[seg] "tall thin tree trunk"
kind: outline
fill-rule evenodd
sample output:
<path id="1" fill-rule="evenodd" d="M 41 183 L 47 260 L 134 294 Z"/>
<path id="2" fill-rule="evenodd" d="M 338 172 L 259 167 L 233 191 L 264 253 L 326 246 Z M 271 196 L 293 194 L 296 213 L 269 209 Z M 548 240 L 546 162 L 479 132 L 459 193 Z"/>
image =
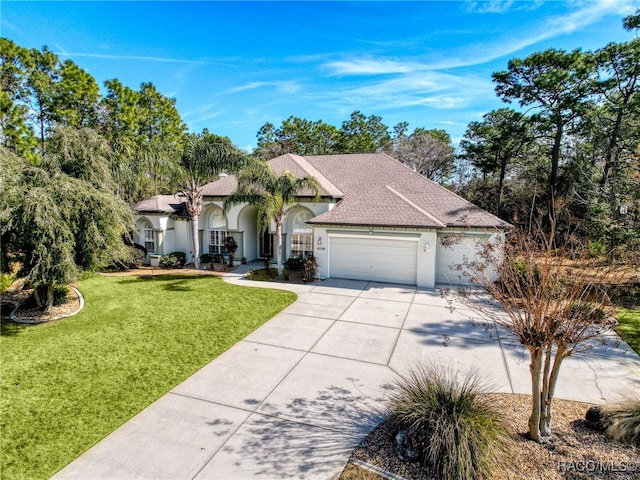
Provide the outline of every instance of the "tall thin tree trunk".
<path id="1" fill-rule="evenodd" d="M 506 155 L 502 157 L 500 167 L 499 184 L 497 200 L 496 209 L 496 216 L 500 216 L 500 211 L 503 200 L 504 190 L 504 181 L 506 174 L 506 169 L 509 158 Z"/>
<path id="2" fill-rule="evenodd" d="M 200 264 L 199 254 L 200 248 L 199 243 L 198 232 L 199 220 L 197 215 L 191 218 L 192 235 L 193 241 L 194 259 L 194 263 L 195 269 L 200 269 Z"/>
<path id="3" fill-rule="evenodd" d="M 529 434 L 532 440 L 539 442 L 540 440 L 540 428 L 539 428 L 541 412 L 541 382 L 542 360 L 543 350 L 538 347 L 531 347 L 530 350 L 531 361 L 530 368 L 532 387 L 532 410 L 528 422 L 529 430 Z"/>
<path id="4" fill-rule="evenodd" d="M 282 253 L 282 221 L 280 218 L 279 221 L 276 221 L 276 226 L 277 248 L 276 253 L 278 273 L 278 277 L 281 279 L 283 276 Z"/>

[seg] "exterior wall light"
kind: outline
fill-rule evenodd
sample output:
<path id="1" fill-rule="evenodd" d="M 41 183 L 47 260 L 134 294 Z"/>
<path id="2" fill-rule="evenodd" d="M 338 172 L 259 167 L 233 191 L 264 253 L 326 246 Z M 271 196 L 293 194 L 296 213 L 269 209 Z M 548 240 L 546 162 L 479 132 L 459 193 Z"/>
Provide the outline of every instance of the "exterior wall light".
<path id="1" fill-rule="evenodd" d="M 424 252 L 429 252 L 431 251 L 430 246 L 430 244 L 427 240 L 427 242 L 425 242 L 424 248 Z"/>
<path id="2" fill-rule="evenodd" d="M 323 245 L 323 241 L 321 236 L 319 236 L 317 240 L 317 245 L 319 246 Z"/>

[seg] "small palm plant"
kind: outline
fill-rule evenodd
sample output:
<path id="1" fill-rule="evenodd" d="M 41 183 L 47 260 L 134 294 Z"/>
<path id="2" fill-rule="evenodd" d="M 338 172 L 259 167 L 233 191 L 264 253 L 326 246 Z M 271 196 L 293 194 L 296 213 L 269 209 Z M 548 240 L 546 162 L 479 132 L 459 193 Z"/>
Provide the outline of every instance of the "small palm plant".
<path id="1" fill-rule="evenodd" d="M 426 468 L 433 470 L 444 480 L 476 479 L 489 477 L 493 468 L 507 448 L 507 436 L 496 413 L 481 394 L 486 392 L 475 371 L 468 372 L 458 380 L 458 372 L 448 368 L 430 365 L 418 367 L 398 381 L 390 402 L 390 418 L 397 429 L 406 431 L 406 437 Z"/>
<path id="2" fill-rule="evenodd" d="M 247 203 L 256 207 L 258 225 L 260 232 L 264 232 L 272 220 L 276 225 L 276 232 L 277 244 L 276 253 L 279 279 L 283 277 L 282 250 L 282 229 L 286 216 L 286 207 L 295 201 L 303 194 L 312 197 L 316 202 L 320 197 L 320 186 L 316 178 L 312 177 L 297 178 L 290 172 L 285 170 L 279 174 L 273 171 L 266 162 L 257 161 L 246 170 L 240 173 L 238 177 L 238 186 L 235 192 L 228 196 L 223 203 L 226 212 L 231 206 L 241 203 Z"/>

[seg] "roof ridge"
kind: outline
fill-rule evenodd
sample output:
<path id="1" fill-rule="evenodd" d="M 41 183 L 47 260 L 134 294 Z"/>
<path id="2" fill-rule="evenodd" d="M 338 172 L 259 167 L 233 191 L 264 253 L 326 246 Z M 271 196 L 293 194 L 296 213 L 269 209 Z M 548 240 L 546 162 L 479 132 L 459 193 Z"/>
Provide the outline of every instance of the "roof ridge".
<path id="1" fill-rule="evenodd" d="M 397 196 L 403 201 L 410 206 L 436 223 L 445 228 L 447 225 L 433 215 L 429 213 L 414 203 L 399 192 L 394 189 L 390 186 L 386 184 L 385 188 Z"/>
<path id="2" fill-rule="evenodd" d="M 316 178 L 322 187 L 333 197 L 343 197 L 344 193 L 313 166 L 302 156 L 289 153 L 287 155 L 305 171 L 309 175 Z"/>

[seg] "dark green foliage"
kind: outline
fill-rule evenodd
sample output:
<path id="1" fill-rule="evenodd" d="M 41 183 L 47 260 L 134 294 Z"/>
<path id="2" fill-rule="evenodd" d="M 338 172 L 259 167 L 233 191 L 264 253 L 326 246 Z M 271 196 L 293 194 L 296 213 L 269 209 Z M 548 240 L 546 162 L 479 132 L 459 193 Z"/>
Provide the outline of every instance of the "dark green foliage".
<path id="1" fill-rule="evenodd" d="M 505 450 L 506 446 L 506 436 L 496 413 L 482 394 L 485 390 L 475 373 L 471 372 L 461 376 L 452 369 L 431 365 L 416 368 L 398 381 L 390 401 L 390 418 L 399 430 L 406 430 L 411 443 L 418 453 L 426 468 L 433 469 L 442 480 L 453 480 L 487 478 Z"/>
<path id="2" fill-rule="evenodd" d="M 184 266 L 186 263 L 186 255 L 184 252 L 180 251 L 175 251 L 169 254 L 169 255 L 174 257 L 177 258 L 180 266 Z"/>
<path id="3" fill-rule="evenodd" d="M 53 305 L 62 305 L 68 301 L 69 289 L 66 285 L 55 285 L 53 291 Z"/>
<path id="4" fill-rule="evenodd" d="M 233 265 L 233 261 L 234 255 L 238 247 L 236 240 L 232 236 L 228 236 L 223 239 L 223 244 L 226 251 L 229 255 L 228 264 L 231 268 Z"/>
<path id="5" fill-rule="evenodd" d="M 316 272 L 317 268 L 317 262 L 313 254 L 305 257 L 301 256 L 289 258 L 283 265 L 290 271 L 303 271 L 303 280 L 306 282 L 312 281 L 315 277 Z"/>
<path id="6" fill-rule="evenodd" d="M 284 264 L 285 268 L 286 268 L 291 271 L 302 271 L 304 268 L 304 259 L 301 255 L 297 257 L 290 257 Z"/>
<path id="7" fill-rule="evenodd" d="M 179 268 L 183 267 L 186 263 L 186 254 L 180 251 L 176 251 L 169 254 L 161 256 L 159 263 L 161 268 Z"/>
<path id="8" fill-rule="evenodd" d="M 75 178 L 61 171 L 56 151 L 41 167 L 31 166 L 25 161 L 7 159 L 11 154 L 0 146 L 0 156 L 5 158 L 4 164 L 11 168 L 1 174 L 5 190 L 1 198 L 0 223 L 3 245 L 22 266 L 22 273 L 36 288 L 42 303 L 51 306 L 53 299 L 53 285 L 69 283 L 78 278 L 81 271 L 98 269 L 129 258 L 123 238 L 131 229 L 132 215 L 127 205 L 104 187 L 102 179 L 94 182 L 84 178 Z"/>
<path id="9" fill-rule="evenodd" d="M 213 263 L 213 255 L 211 254 L 206 253 L 206 254 L 201 255 L 200 260 L 201 263 Z"/>

